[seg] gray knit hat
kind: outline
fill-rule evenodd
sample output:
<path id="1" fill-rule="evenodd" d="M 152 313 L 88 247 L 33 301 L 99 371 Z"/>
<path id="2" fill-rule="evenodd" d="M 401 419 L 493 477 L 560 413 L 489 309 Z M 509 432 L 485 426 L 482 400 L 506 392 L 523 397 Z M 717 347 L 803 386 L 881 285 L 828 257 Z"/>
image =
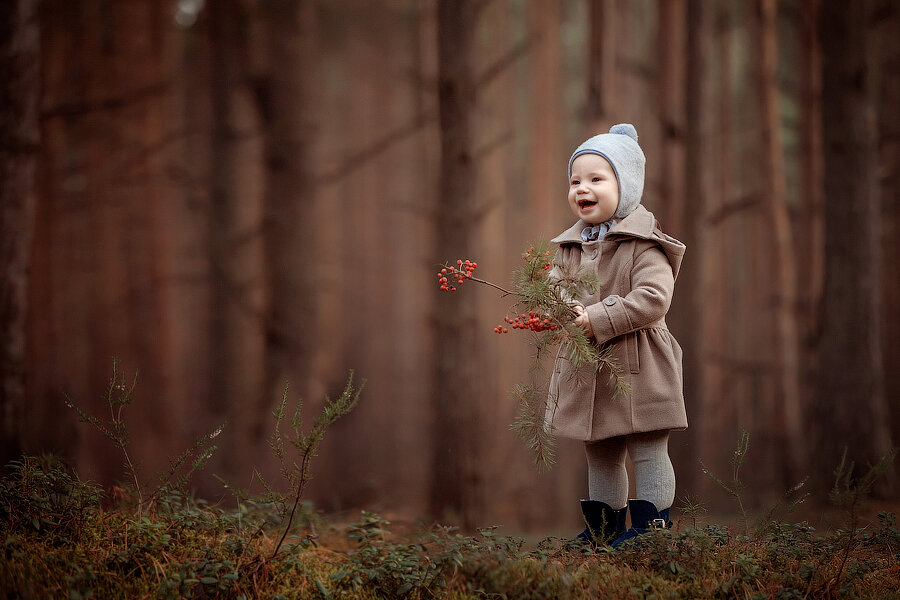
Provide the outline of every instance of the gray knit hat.
<path id="1" fill-rule="evenodd" d="M 610 128 L 609 133 L 594 136 L 582 143 L 573 153 L 568 164 L 568 174 L 570 179 L 574 159 L 583 154 L 596 154 L 602 156 L 610 163 L 617 177 L 619 190 L 619 201 L 614 217 L 623 219 L 640 205 L 643 190 L 645 170 L 645 157 L 638 143 L 638 136 L 633 124 L 616 124 Z"/>

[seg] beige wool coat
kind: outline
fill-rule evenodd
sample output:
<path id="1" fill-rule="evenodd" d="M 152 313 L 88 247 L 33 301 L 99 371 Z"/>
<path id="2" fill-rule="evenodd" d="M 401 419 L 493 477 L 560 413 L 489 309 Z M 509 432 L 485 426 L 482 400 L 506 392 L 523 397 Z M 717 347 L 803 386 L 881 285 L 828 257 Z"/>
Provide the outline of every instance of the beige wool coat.
<path id="1" fill-rule="evenodd" d="M 612 357 L 617 363 L 628 388 L 626 393 L 615 394 L 607 369 L 598 371 L 596 365 L 587 365 L 574 372 L 565 347 L 560 347 L 551 377 L 545 422 L 547 429 L 555 435 L 587 441 L 594 441 L 627 434 L 659 430 L 684 429 L 688 426 L 683 395 L 682 350 L 666 326 L 665 316 L 671 304 L 674 287 L 686 246 L 660 230 L 652 213 L 639 205 L 637 209 L 614 226 L 602 241 L 582 242 L 581 231 L 587 225 L 581 221 L 551 241 L 559 245 L 550 276 L 555 278 L 568 267 L 579 266 L 599 278 L 596 292 L 578 299 L 586 308 L 597 344 L 612 346 Z"/>

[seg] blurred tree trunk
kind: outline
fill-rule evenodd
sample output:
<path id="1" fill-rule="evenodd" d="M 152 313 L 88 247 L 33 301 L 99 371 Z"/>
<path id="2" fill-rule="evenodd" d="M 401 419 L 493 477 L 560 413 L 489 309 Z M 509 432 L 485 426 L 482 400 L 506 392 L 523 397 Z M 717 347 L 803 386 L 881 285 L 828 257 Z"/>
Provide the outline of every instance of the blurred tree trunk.
<path id="1" fill-rule="evenodd" d="M 35 175 L 40 135 L 38 116 L 40 92 L 40 42 L 37 0 L 14 0 L 0 4 L 0 138 L 0 263 L 0 332 L 0 458 L 0 465 L 21 454 L 21 434 L 25 396 L 25 380 L 26 310 L 28 299 L 28 276 L 35 210 Z"/>
<path id="2" fill-rule="evenodd" d="M 45 0 L 41 12 L 42 52 L 42 138 L 33 265 L 29 284 L 34 293 L 29 303 L 29 421 L 25 434 L 50 440 L 45 449 L 76 454 L 84 475 L 108 483 L 121 472 L 119 459 L 110 453 L 109 440 L 85 427 L 77 430 L 84 437 L 63 436 L 76 420 L 46 418 L 60 410 L 63 391 L 93 413 L 104 411 L 102 393 L 109 381 L 110 357 L 118 356 L 121 369 L 141 372 L 140 392 L 153 396 L 154 402 L 137 403 L 128 413 L 133 421 L 132 450 L 141 456 L 147 473 L 166 466 L 167 457 L 158 451 L 160 439 L 171 439 L 178 425 L 171 417 L 169 344 L 173 327 L 164 298 L 172 279 L 166 269 L 166 229 L 171 207 L 163 169 L 168 151 L 181 132 L 173 130 L 167 116 L 173 87 L 165 75 L 170 67 L 168 49 L 171 15 L 158 3 L 147 0 L 124 3 L 90 2 L 73 3 Z"/>
<path id="3" fill-rule="evenodd" d="M 531 216 L 536 224 L 540 235 L 550 239 L 556 232 L 542 230 L 553 222 L 551 216 L 557 207 L 561 180 L 565 177 L 559 161 L 559 132 L 562 127 L 560 107 L 562 79 L 560 75 L 560 8 L 558 0 L 543 0 L 529 6 L 529 29 L 540 32 L 531 53 L 534 63 L 532 83 L 532 148 L 528 170 L 530 181 Z"/>
<path id="4" fill-rule="evenodd" d="M 843 450 L 860 468 L 884 454 L 891 446 L 884 383 L 883 357 L 880 346 L 881 314 L 879 310 L 881 287 L 879 272 L 879 208 L 877 182 L 877 155 L 873 100 L 871 91 L 867 11 L 856 5 L 826 1 L 822 6 L 823 79 L 825 251 L 826 270 L 824 284 L 819 399 L 812 413 L 818 428 L 817 459 L 822 482 L 827 484 Z"/>
<path id="5" fill-rule="evenodd" d="M 684 351 L 683 364 L 685 399 L 690 425 L 688 432 L 696 456 L 709 461 L 717 450 L 711 446 L 716 425 L 713 419 L 714 412 L 708 410 L 703 382 L 702 357 L 706 356 L 704 346 L 704 316 L 702 292 L 704 254 L 705 250 L 702 215 L 706 212 L 708 183 L 703 161 L 704 149 L 708 144 L 710 93 L 709 41 L 712 29 L 710 15 L 706 4 L 701 0 L 687 0 L 686 35 L 686 78 L 684 86 L 685 125 L 684 184 L 681 224 L 681 238 L 688 250 L 679 277 L 678 287 L 670 312 L 673 331 Z M 689 486 L 694 474 L 692 469 L 680 481 Z M 701 489 L 709 483 L 705 479 L 697 482 L 697 489 Z"/>
<path id="6" fill-rule="evenodd" d="M 900 158 L 900 113 L 897 108 L 900 103 L 900 6 L 895 2 L 885 1 L 880 3 L 875 25 L 878 29 L 878 62 L 877 111 L 879 122 L 879 177 L 881 201 L 881 243 L 883 250 L 881 274 L 883 291 L 881 306 L 882 322 L 882 332 L 881 341 L 884 360 L 885 390 L 889 413 L 893 415 L 892 424 L 892 438 L 895 444 L 900 440 L 900 345 L 900 318 L 896 315 L 900 304 L 900 278 L 897 274 L 900 263 Z M 894 467 L 900 470 L 900 463 Z"/>
<path id="7" fill-rule="evenodd" d="M 269 413 L 268 408 L 280 399 L 286 382 L 291 382 L 291 398 L 308 397 L 312 373 L 316 317 L 315 190 L 312 174 L 313 112 L 312 87 L 315 80 L 317 50 L 314 36 L 315 4 L 307 0 L 261 0 L 263 43 L 265 50 L 265 71 L 256 83 L 257 102 L 261 114 L 265 147 L 265 184 L 263 218 L 264 265 L 268 298 L 268 308 L 265 319 L 265 382 L 262 400 L 256 407 L 253 427 L 258 439 L 262 433 L 263 420 Z"/>
<path id="8" fill-rule="evenodd" d="M 537 27 L 558 28 L 557 20 L 535 22 L 534 7 L 523 6 L 519 15 L 509 3 L 494 2 L 486 5 L 477 27 L 477 34 L 482 41 L 473 66 L 479 74 L 478 105 L 472 143 L 477 149 L 477 181 L 473 194 L 487 206 L 482 230 L 491 233 L 480 238 L 477 245 L 478 256 L 492 257 L 479 268 L 487 280 L 505 281 L 510 269 L 500 257 L 519 255 L 527 240 L 526 233 L 535 231 L 534 211 L 522 210 L 506 200 L 520 193 L 516 185 L 522 186 L 521 198 L 527 198 L 530 181 L 524 177 L 520 183 L 510 169 L 510 156 L 515 147 L 516 113 L 508 109 L 518 101 L 513 92 L 517 89 L 530 94 L 529 88 L 516 88 L 515 73 L 530 59 L 545 63 L 546 59 L 538 56 L 543 50 L 540 42 L 546 39 L 542 31 L 532 26 L 519 30 L 519 23 L 534 23 Z M 491 502 L 485 503 L 481 522 L 507 522 L 512 518 L 521 523 L 545 518 L 546 506 L 520 502 L 521 494 L 534 486 L 534 470 L 530 463 L 530 452 L 508 434 L 509 416 L 515 414 L 517 406 L 515 398 L 507 392 L 528 360 L 525 344 L 513 344 L 503 336 L 488 337 L 492 320 L 509 308 L 508 300 L 481 289 L 477 295 L 478 313 L 483 317 L 479 324 L 484 352 L 481 370 L 486 394 L 494 399 L 482 414 L 480 427 L 489 440 L 481 475 L 498 484 L 491 489 Z M 551 167 L 553 188 L 560 189 L 559 160 L 547 161 L 547 150 L 558 147 L 563 132 L 556 127 L 551 129 L 552 143 L 542 147 L 533 146 L 530 154 L 539 154 L 545 170 Z M 539 492 L 547 503 L 556 501 L 552 494 L 560 494 L 562 486 L 553 486 L 547 493 Z M 551 209 L 558 208 L 558 193 L 542 199 Z M 536 129 L 540 127 L 523 111 L 522 117 Z M 546 120 L 556 123 L 560 117 L 548 115 Z M 551 223 L 539 223 L 550 234 Z M 532 96 L 533 106 L 545 102 Z M 484 73 L 492 74 L 489 83 Z M 547 3 L 547 10 L 555 3 Z M 559 58 L 560 48 L 554 53 Z"/>
<path id="9" fill-rule="evenodd" d="M 704 248 L 717 249 L 694 256 L 701 270 L 700 285 L 704 309 L 698 326 L 701 331 L 704 356 L 716 359 L 701 361 L 699 386 L 703 397 L 711 403 L 704 406 L 698 425 L 703 430 L 702 459 L 707 463 L 719 460 L 712 449 L 733 444 L 732 411 L 712 410 L 712 404 L 721 404 L 727 396 L 733 381 L 741 376 L 740 368 L 735 365 L 729 341 L 733 334 L 733 311 L 728 303 L 729 286 L 725 284 L 733 270 L 735 257 L 728 240 L 733 234 L 733 223 L 729 218 L 708 218 L 699 224 L 699 236 Z M 705 214 L 723 214 L 738 195 L 739 184 L 732 178 L 735 149 L 734 99 L 733 80 L 734 66 L 731 52 L 736 25 L 741 20 L 734 14 L 734 8 L 723 3 L 707 4 L 709 22 L 706 63 L 708 70 L 705 94 L 705 125 L 707 150 L 702 151 L 706 158 L 700 160 L 701 172 L 696 175 L 700 180 Z"/>
<path id="10" fill-rule="evenodd" d="M 687 201 L 686 190 L 685 154 L 687 137 L 686 121 L 687 33 L 687 0 L 664 0 L 657 3 L 658 11 L 657 19 L 659 41 L 656 58 L 659 65 L 659 75 L 657 79 L 661 129 L 661 154 L 659 158 L 659 201 L 654 211 L 662 226 L 663 230 L 679 239 L 684 239 L 687 213 L 684 207 Z M 670 442 L 670 453 L 678 471 L 678 486 L 690 490 L 695 479 L 696 450 L 689 444 L 690 435 L 674 436 Z M 673 301 L 675 308 L 668 322 L 684 347 L 686 331 L 679 320 L 686 315 L 681 309 L 683 299 L 691 293 L 680 278 Z M 698 259 L 693 247 L 689 247 L 687 258 L 692 262 Z M 693 425 L 693 415 L 689 415 L 689 419 Z M 686 470 L 682 465 L 691 465 Z"/>
<path id="11" fill-rule="evenodd" d="M 615 116 L 619 110 L 616 80 L 615 76 L 616 72 L 617 24 L 621 18 L 615 9 L 614 0 L 590 0 L 588 7 L 588 91 L 586 115 L 589 135 L 603 134 L 602 127 L 610 125 L 609 120 L 620 122 Z M 664 12 L 669 8 L 660 8 Z"/>
<path id="12" fill-rule="evenodd" d="M 804 407 L 812 406 L 817 397 L 816 369 L 818 365 L 816 338 L 821 322 L 820 314 L 824 275 L 823 203 L 822 92 L 822 61 L 820 40 L 818 36 L 819 0 L 802 0 L 800 13 L 802 66 L 800 104 L 801 110 L 801 171 L 802 191 L 798 214 L 799 247 L 797 264 L 803 266 L 798 271 L 798 317 L 801 336 L 802 402 Z"/>
<path id="13" fill-rule="evenodd" d="M 313 266 L 319 278 L 317 289 L 317 345 L 314 359 L 316 376 L 313 387 L 309 387 L 306 406 L 315 411 L 321 398 L 339 389 L 345 383 L 348 369 L 353 368 L 362 378 L 367 375 L 358 358 L 366 355 L 366 346 L 359 341 L 364 337 L 356 328 L 367 312 L 359 310 L 358 291 L 350 285 L 359 270 L 363 269 L 362 261 L 351 262 L 347 252 L 337 251 L 347 243 L 347 232 L 354 230 L 353 218 L 358 217 L 358 211 L 346 212 L 346 191 L 355 173 L 341 170 L 346 157 L 358 151 L 360 126 L 355 119 L 353 99 L 360 90 L 359 81 L 367 73 L 355 62 L 357 45 L 363 45 L 356 19 L 347 20 L 347 13 L 358 15 L 359 1 L 341 0 L 320 5 L 316 34 L 317 47 L 313 56 L 320 57 L 322 72 L 329 75 L 321 79 L 317 96 L 317 113 L 319 127 L 330 134 L 316 138 L 316 210 L 314 216 L 317 244 L 324 249 L 332 249 L 319 253 Z M 310 496 L 323 499 L 325 509 L 344 509 L 346 501 L 356 501 L 351 494 L 358 490 L 362 473 L 357 434 L 364 437 L 368 432 L 353 429 L 354 443 L 339 443 L 331 448 L 324 448 L 316 467 L 322 472 L 310 482 Z M 354 412 L 354 416 L 371 405 L 366 400 Z M 301 396 L 301 392 L 292 386 L 291 400 Z M 371 398 L 371 386 L 366 385 L 365 399 Z M 342 429 L 349 424 L 343 420 L 334 426 Z M 326 445 L 337 439 L 329 434 Z"/>
<path id="14" fill-rule="evenodd" d="M 85 403 L 97 370 L 92 367 L 94 341 L 104 322 L 85 327 L 85 314 L 89 309 L 93 275 L 98 269 L 92 268 L 93 250 L 100 236 L 95 232 L 85 236 L 91 197 L 87 192 L 87 145 L 92 139 L 84 118 L 92 96 L 88 96 L 85 72 L 86 55 L 94 46 L 91 32 L 81 22 L 75 4 L 43 0 L 40 12 L 41 46 L 41 144 L 38 165 L 35 227 L 29 276 L 27 393 L 29 398 L 22 435 L 27 446 L 31 445 L 72 458 L 83 452 L 84 445 L 73 420 L 45 418 L 61 408 L 59 400 L 61 390 Z M 114 472 L 111 464 L 101 476 L 96 469 L 90 475 L 100 481 L 111 481 Z M 76 44 L 70 30 L 78 27 L 80 38 Z"/>
<path id="15" fill-rule="evenodd" d="M 438 292 L 434 318 L 437 350 L 433 385 L 432 462 L 430 490 L 430 512 L 436 519 L 459 518 L 465 527 L 471 528 L 481 508 L 480 432 L 478 416 L 485 401 L 479 374 L 481 366 L 481 349 L 476 337 L 477 303 L 463 296 Z M 479 5 L 476 0 L 439 0 L 437 5 L 438 31 L 438 86 L 440 141 L 441 152 L 438 200 L 435 218 L 435 264 L 467 257 L 472 250 L 480 217 L 473 193 L 475 170 L 473 159 L 472 112 L 475 98 L 472 65 L 473 32 Z"/>
<path id="16" fill-rule="evenodd" d="M 757 9 L 761 17 L 759 26 L 760 70 L 759 94 L 763 140 L 762 155 L 763 159 L 765 195 L 764 210 L 771 241 L 769 269 L 770 304 L 774 309 L 772 315 L 775 385 L 776 393 L 766 398 L 768 427 L 765 437 L 770 437 L 769 447 L 780 464 L 777 468 L 775 485 L 792 486 L 802 464 L 801 417 L 799 382 L 799 345 L 796 308 L 796 273 L 793 238 L 787 202 L 786 179 L 781 132 L 780 89 L 777 70 L 778 64 L 778 23 L 777 0 L 760 0 Z"/>
<path id="17" fill-rule="evenodd" d="M 260 397 L 263 386 L 263 334 L 264 324 L 262 284 L 258 275 L 261 269 L 260 216 L 262 161 L 258 117 L 250 84 L 250 25 L 252 16 L 242 0 L 222 0 L 209 4 L 211 124 L 211 199 L 209 211 L 210 302 L 208 333 L 210 337 L 210 408 L 216 419 L 228 419 L 234 441 L 228 453 L 223 455 L 226 473 L 243 472 L 252 460 L 258 426 Z"/>
<path id="18" fill-rule="evenodd" d="M 662 154 L 660 158 L 660 201 L 656 213 L 662 223 L 664 230 L 677 238 L 683 226 L 681 205 L 684 200 L 685 121 L 686 33 L 687 0 L 663 0 L 658 3 L 659 43 L 657 50 L 657 61 L 659 65 L 658 89 L 662 126 Z"/>

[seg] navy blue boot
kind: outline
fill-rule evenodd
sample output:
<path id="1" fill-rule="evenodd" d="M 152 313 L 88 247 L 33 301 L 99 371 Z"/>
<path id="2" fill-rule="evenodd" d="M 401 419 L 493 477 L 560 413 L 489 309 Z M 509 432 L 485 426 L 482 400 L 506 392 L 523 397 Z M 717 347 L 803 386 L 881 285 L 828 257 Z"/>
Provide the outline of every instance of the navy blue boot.
<path id="1" fill-rule="evenodd" d="M 607 544 L 624 534 L 627 507 L 620 509 L 614 509 L 604 502 L 592 500 L 581 500 L 581 506 L 586 528 L 576 537 L 576 541 L 582 541 L 589 542 L 595 545 Z"/>
<path id="2" fill-rule="evenodd" d="M 671 528 L 673 524 L 669 519 L 669 508 L 659 511 L 653 503 L 643 500 L 629 500 L 628 504 L 631 514 L 631 527 L 611 543 L 611 547 L 617 547 L 626 541 L 653 530 L 659 530 Z"/>

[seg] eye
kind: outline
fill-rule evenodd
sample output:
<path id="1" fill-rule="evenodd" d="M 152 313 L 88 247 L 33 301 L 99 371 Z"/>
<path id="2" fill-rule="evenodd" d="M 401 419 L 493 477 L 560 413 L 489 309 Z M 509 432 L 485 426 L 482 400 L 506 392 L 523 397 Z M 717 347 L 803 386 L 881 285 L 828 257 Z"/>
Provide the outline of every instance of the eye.
<path id="1" fill-rule="evenodd" d="M 598 182 L 602 179 L 599 177 L 595 177 L 591 180 L 594 182 Z"/>
<path id="2" fill-rule="evenodd" d="M 580 183 L 580 181 L 576 179 L 573 179 L 571 182 L 572 187 L 573 186 L 581 184 Z"/>

